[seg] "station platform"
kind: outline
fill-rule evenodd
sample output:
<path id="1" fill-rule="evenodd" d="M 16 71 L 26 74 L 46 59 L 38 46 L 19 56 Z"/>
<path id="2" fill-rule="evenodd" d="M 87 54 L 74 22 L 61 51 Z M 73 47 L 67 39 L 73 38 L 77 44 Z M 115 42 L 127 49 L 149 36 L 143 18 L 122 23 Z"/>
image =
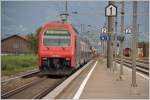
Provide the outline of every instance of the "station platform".
<path id="1" fill-rule="evenodd" d="M 137 93 L 135 94 L 131 88 L 132 76 L 131 69 L 124 67 L 124 76 L 123 80 L 119 80 L 119 64 L 117 64 L 117 73 L 115 73 L 111 71 L 106 66 L 106 59 L 102 58 L 99 58 L 95 60 L 90 64 L 89 65 L 84 72 L 79 75 L 60 95 L 55 98 L 56 99 L 76 99 L 74 100 L 81 99 L 148 99 L 149 97 L 149 79 L 148 77 L 141 74 L 137 74 L 137 83 L 138 87 L 137 89 Z"/>
<path id="2" fill-rule="evenodd" d="M 132 75 L 131 71 L 129 71 L 125 66 L 124 69 L 124 78 L 123 80 L 119 80 L 119 74 L 118 76 L 119 71 L 119 66 L 117 63 L 118 70 L 117 70 L 118 72 L 116 73 L 111 72 L 111 71 L 106 68 L 106 60 L 102 59 L 99 59 L 97 64 L 90 77 L 86 84 L 86 85 L 80 97 L 80 99 L 101 99 L 99 98 L 104 99 L 148 99 L 149 97 L 149 81 L 148 79 L 141 76 L 137 74 L 137 83 L 138 87 L 137 90 L 138 94 L 134 94 L 132 89 L 131 88 L 131 81 Z"/>

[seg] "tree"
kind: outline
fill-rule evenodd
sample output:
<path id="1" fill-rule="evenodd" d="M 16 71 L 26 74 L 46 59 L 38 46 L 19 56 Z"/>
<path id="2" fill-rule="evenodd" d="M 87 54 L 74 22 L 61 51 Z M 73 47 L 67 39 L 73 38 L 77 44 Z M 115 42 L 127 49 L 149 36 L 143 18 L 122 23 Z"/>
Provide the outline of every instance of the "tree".
<path id="1" fill-rule="evenodd" d="M 38 36 L 42 27 L 39 27 L 36 31 L 35 33 L 28 34 L 27 36 L 29 44 L 29 46 L 31 49 L 32 50 L 33 50 L 36 55 L 38 51 L 38 43 L 39 39 Z"/>

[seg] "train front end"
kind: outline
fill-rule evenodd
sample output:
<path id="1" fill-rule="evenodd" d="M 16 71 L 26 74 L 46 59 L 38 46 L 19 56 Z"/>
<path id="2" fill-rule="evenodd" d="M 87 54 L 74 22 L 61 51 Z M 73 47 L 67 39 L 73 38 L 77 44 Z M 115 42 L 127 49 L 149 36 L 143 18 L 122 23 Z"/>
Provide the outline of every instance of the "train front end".
<path id="1" fill-rule="evenodd" d="M 39 47 L 38 51 L 39 61 L 39 68 L 43 74 L 50 75 L 70 75 L 74 68 L 74 32 L 71 27 L 70 24 L 60 23 L 47 23 L 41 30 L 39 36 Z"/>

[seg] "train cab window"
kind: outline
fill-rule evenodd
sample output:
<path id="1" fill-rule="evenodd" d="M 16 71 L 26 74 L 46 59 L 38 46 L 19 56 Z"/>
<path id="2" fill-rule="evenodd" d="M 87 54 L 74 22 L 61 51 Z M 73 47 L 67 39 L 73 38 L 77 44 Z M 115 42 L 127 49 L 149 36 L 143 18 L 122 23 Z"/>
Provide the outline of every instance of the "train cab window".
<path id="1" fill-rule="evenodd" d="M 69 32 L 65 30 L 47 30 L 44 32 L 43 41 L 43 45 L 46 46 L 58 46 L 69 47 L 70 45 L 71 40 L 71 36 L 70 32 Z"/>

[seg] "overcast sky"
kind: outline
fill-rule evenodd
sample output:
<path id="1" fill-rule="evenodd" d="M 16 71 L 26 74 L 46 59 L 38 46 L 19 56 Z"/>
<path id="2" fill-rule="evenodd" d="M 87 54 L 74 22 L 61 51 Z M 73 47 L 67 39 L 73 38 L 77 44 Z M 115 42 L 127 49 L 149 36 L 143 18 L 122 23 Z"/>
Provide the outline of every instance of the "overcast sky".
<path id="1" fill-rule="evenodd" d="M 21 33 L 22 34 L 26 34 L 34 32 L 38 27 L 42 26 L 49 21 L 55 21 L 60 20 L 59 14 L 63 12 L 64 12 L 64 5 L 65 5 L 64 1 L 2 1 L 1 4 L 1 27 L 2 31 L 1 32 L 2 36 L 17 34 Z M 109 2 L 105 1 L 69 1 L 68 4 L 68 10 L 70 14 L 70 18 L 69 19 L 75 26 L 78 30 L 82 30 L 80 28 L 80 24 L 84 24 L 85 26 L 85 31 L 92 30 L 96 31 L 100 31 L 100 28 L 104 25 L 105 21 L 105 8 Z M 149 5 L 148 1 L 139 2 L 138 3 L 138 12 L 141 16 L 138 16 L 138 22 L 140 25 L 140 39 L 141 41 L 146 40 L 148 41 L 149 26 Z M 132 3 L 133 2 L 129 1 L 125 3 L 125 27 L 132 25 Z M 72 14 L 72 12 L 76 12 L 75 11 L 79 13 L 77 14 Z M 120 9 L 119 3 L 117 3 L 118 9 Z M 120 24 L 120 16 L 118 16 L 118 20 Z M 91 25 L 91 28 L 87 28 L 88 25 Z M 120 27 L 120 25 L 119 26 L 118 24 L 118 30 Z M 117 31 L 120 32 L 120 30 Z"/>

